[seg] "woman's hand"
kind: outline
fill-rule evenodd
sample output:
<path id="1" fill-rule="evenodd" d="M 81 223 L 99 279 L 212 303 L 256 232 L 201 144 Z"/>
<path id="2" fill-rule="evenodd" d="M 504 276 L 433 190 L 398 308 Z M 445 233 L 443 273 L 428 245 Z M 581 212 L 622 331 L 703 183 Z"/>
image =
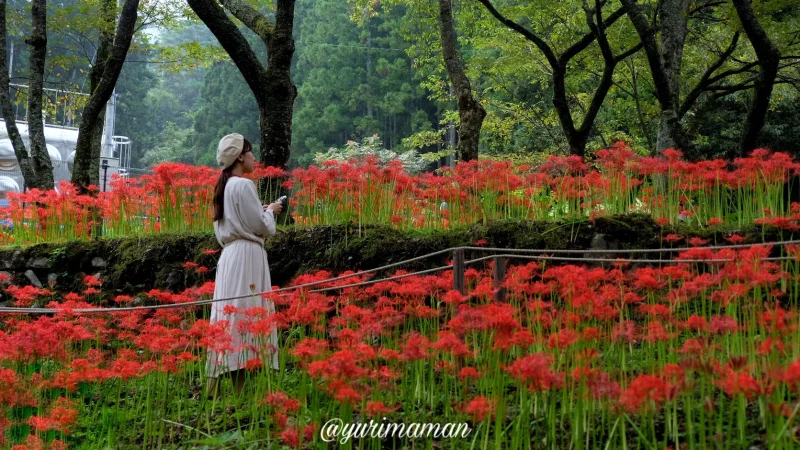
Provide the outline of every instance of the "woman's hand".
<path id="1" fill-rule="evenodd" d="M 283 203 L 281 202 L 276 202 L 269 205 L 265 205 L 264 208 L 265 211 L 273 211 L 274 215 L 280 214 L 283 208 Z"/>

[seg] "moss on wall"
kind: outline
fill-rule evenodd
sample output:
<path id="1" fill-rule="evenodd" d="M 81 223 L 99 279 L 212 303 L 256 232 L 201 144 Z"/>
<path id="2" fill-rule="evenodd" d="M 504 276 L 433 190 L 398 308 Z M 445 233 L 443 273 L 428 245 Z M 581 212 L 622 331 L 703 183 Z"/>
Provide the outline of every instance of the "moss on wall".
<path id="1" fill-rule="evenodd" d="M 587 249 L 597 245 L 598 236 L 602 236 L 603 248 L 657 248 L 667 245 L 661 239 L 670 233 L 707 238 L 713 244 L 725 244 L 725 237 L 735 232 L 747 236 L 750 243 L 792 238 L 789 234 L 776 229 L 753 226 L 739 230 L 731 228 L 697 230 L 684 225 L 659 227 L 645 214 L 599 218 L 592 222 L 552 223 L 509 221 L 496 221 L 455 230 L 430 232 L 402 231 L 386 226 L 370 226 L 359 229 L 346 225 L 282 230 L 265 243 L 273 285 L 283 285 L 300 273 L 323 269 L 335 272 L 369 269 L 455 246 L 472 245 L 481 238 L 491 247 L 546 249 Z M 16 284 L 30 284 L 30 277 L 23 274 L 29 270 L 46 286 L 48 278 L 55 280 L 57 289 L 63 292 L 83 290 L 82 279 L 84 275 L 99 273 L 104 280 L 103 291 L 113 294 L 131 294 L 154 288 L 177 291 L 214 279 L 214 269 L 220 254 L 206 255 L 203 250 L 220 248 L 212 233 L 194 234 L 163 234 L 138 237 L 80 241 L 63 244 L 41 244 L 23 248 L 0 249 L 0 269 L 14 274 Z M 404 266 L 408 270 L 418 270 L 443 265 L 452 255 L 444 254 Z M 183 268 L 183 262 L 192 261 L 212 270 L 201 275 Z M 647 256 L 658 257 L 658 253 Z"/>

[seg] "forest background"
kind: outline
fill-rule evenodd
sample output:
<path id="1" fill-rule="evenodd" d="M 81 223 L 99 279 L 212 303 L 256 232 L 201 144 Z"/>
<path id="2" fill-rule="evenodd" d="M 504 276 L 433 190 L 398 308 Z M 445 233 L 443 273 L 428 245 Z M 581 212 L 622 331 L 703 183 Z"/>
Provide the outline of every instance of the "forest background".
<path id="1" fill-rule="evenodd" d="M 312 164 L 315 154 L 378 135 L 382 147 L 399 153 L 413 149 L 425 152 L 441 151 L 448 141 L 448 126 L 458 121 L 458 112 L 444 65 L 439 32 L 439 2 L 426 0 L 357 1 L 337 0 L 296 0 L 294 24 L 295 48 L 290 76 L 298 91 L 294 106 L 290 167 Z M 247 83 L 209 30 L 182 1 L 144 2 L 134 40 L 116 86 L 118 101 L 116 133 L 133 139 L 132 167 L 147 168 L 165 160 L 213 166 L 219 136 L 238 131 L 258 145 L 260 113 Z M 494 18 L 479 0 L 453 1 L 453 12 L 459 51 L 475 97 L 488 112 L 480 134 L 480 154 L 519 159 L 570 151 L 553 102 L 553 72 L 543 52 L 529 40 Z M 729 155 L 739 145 L 759 70 L 758 59 L 730 2 L 685 0 L 689 5 L 688 27 L 677 82 L 682 125 L 691 145 L 684 150 L 688 159 L 707 159 Z M 586 148 L 588 155 L 621 139 L 642 155 L 655 152 L 661 110 L 645 52 L 638 49 L 615 66 L 612 84 L 591 126 Z M 800 5 L 791 0 L 753 0 L 760 23 L 783 56 L 758 145 L 800 155 Z M 99 28 L 91 22 L 92 1 L 67 0 L 48 3 L 48 40 L 44 87 L 87 92 Z M 493 1 L 496 8 L 561 52 L 588 32 L 585 1 Z M 601 48 L 595 41 L 569 61 L 565 72 L 566 98 L 574 121 L 579 124 L 589 108 L 603 70 Z M 8 0 L 8 43 L 13 46 L 11 83 L 27 83 L 28 51 L 25 39 L 30 33 L 29 3 L 21 0 Z M 607 28 L 608 40 L 617 53 L 634 48 L 641 41 L 629 18 L 624 15 Z M 239 27 L 265 65 L 266 49 L 246 26 Z M 268 17 L 275 12 L 272 1 L 248 1 Z M 607 2 L 606 17 L 622 6 Z M 656 8 L 656 2 L 642 2 L 643 7 Z"/>

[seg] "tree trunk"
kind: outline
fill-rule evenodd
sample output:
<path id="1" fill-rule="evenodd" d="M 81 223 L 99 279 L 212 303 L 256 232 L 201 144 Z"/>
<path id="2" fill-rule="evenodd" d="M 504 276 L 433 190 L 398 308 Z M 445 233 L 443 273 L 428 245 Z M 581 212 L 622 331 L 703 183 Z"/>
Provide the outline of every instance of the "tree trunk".
<path id="1" fill-rule="evenodd" d="M 779 50 L 771 41 L 755 15 L 750 0 L 732 0 L 743 28 L 757 55 L 760 71 L 755 83 L 753 99 L 748 112 L 746 125 L 741 140 L 739 151 L 739 156 L 743 156 L 751 150 L 757 148 L 758 140 L 761 130 L 764 126 L 771 96 L 778 70 L 781 56 Z"/>
<path id="2" fill-rule="evenodd" d="M 659 14 L 659 21 L 661 28 L 661 51 L 665 76 L 668 83 L 670 99 L 668 109 L 662 109 L 659 130 L 657 138 L 657 147 L 659 151 L 668 148 L 678 147 L 681 140 L 679 136 L 681 132 L 678 113 L 680 102 L 680 89 L 682 58 L 688 27 L 689 4 L 688 0 L 663 0 Z"/>
<path id="3" fill-rule="evenodd" d="M 115 21 L 116 0 L 105 0 L 102 6 L 102 16 L 106 26 L 102 29 L 90 75 L 90 93 L 94 93 L 99 86 L 113 45 L 114 35 L 111 30 Z M 87 172 L 81 174 L 80 178 L 88 181 L 81 186 L 94 185 L 100 187 L 100 178 L 99 174 L 102 137 L 105 120 L 105 105 L 94 123 L 93 128 L 88 131 L 91 135 L 89 140 L 80 141 L 81 147 L 89 146 L 89 150 L 76 151 L 76 163 L 79 154 L 84 155 L 89 155 L 88 164 L 81 164 L 80 170 Z M 75 173 L 79 172 L 76 164 L 75 164 Z M 76 180 L 74 173 L 72 181 Z"/>
<path id="4" fill-rule="evenodd" d="M 298 92 L 296 86 L 292 83 L 290 73 L 292 57 L 295 50 L 295 43 L 292 36 L 293 28 L 295 0 L 278 0 L 274 31 L 265 42 L 268 53 L 268 63 L 265 79 L 264 93 L 265 102 L 261 119 L 260 129 L 261 133 L 261 162 L 267 166 L 273 166 L 286 169 L 291 151 L 293 105 Z"/>
<path id="5" fill-rule="evenodd" d="M 6 0 L 0 0 L 0 107 L 5 120 L 6 128 L 27 187 L 31 188 L 50 189 L 54 188 L 53 168 L 46 147 L 42 117 L 43 77 L 47 42 L 46 35 L 46 5 L 44 0 L 35 0 L 31 6 L 33 24 L 31 36 L 25 42 L 31 47 L 29 60 L 31 77 L 28 93 L 29 105 L 29 136 L 31 144 L 30 155 L 27 149 L 16 124 L 15 113 L 12 106 L 10 92 L 10 82 L 6 49 L 7 43 Z"/>
<path id="6" fill-rule="evenodd" d="M 30 143 L 31 155 L 38 180 L 37 185 L 43 189 L 50 189 L 54 188 L 54 182 L 52 162 L 47 151 L 44 130 L 44 119 L 42 114 L 43 106 L 44 69 L 47 46 L 46 17 L 46 0 L 34 0 L 31 5 L 31 12 L 33 23 L 31 37 L 25 41 L 30 47 L 30 58 L 31 76 L 28 94 L 28 127 Z"/>
<path id="7" fill-rule="evenodd" d="M 673 147 L 686 148 L 687 145 L 678 114 L 679 108 L 678 98 L 679 94 L 678 85 L 680 78 L 680 68 L 688 18 L 688 6 L 684 0 L 665 0 L 661 7 L 662 27 L 662 47 L 660 51 L 656 36 L 656 29 L 651 27 L 636 0 L 621 0 L 624 7 L 642 43 L 646 54 L 656 90 L 656 96 L 661 108 L 661 115 L 655 150 L 659 151 Z M 683 10 L 685 4 L 687 9 Z"/>
<path id="8" fill-rule="evenodd" d="M 451 82 L 455 90 L 459 112 L 460 123 L 458 130 L 458 151 L 461 161 L 467 161 L 478 159 L 480 134 L 482 124 L 486 116 L 486 110 L 473 96 L 470 82 L 464 71 L 463 62 L 457 50 L 457 40 L 455 34 L 451 0 L 439 0 L 440 20 L 440 35 L 445 65 Z"/>
<path id="9" fill-rule="evenodd" d="M 295 48 L 292 36 L 295 0 L 278 0 L 274 23 L 270 22 L 265 16 L 241 0 L 220 0 L 226 9 L 243 23 L 266 44 L 268 55 L 268 67 L 264 68 L 247 41 L 217 0 L 186 0 L 190 7 L 215 36 L 239 70 L 253 93 L 260 112 L 261 163 L 286 169 L 291 149 L 291 125 L 293 113 L 293 106 L 297 91 L 290 78 L 291 61 Z"/>
<path id="10" fill-rule="evenodd" d="M 113 25 L 116 17 L 116 0 L 105 0 L 103 6 L 102 13 L 106 22 L 110 26 L 102 28 L 97 53 L 95 57 L 95 63 L 90 74 L 90 92 L 94 93 L 98 88 L 102 80 L 113 45 L 114 41 Z M 100 160 L 102 144 L 102 140 L 107 106 L 105 103 L 95 122 L 91 138 L 91 155 L 89 167 L 89 171 L 91 182 L 101 188 L 100 171 Z"/>
<path id="11" fill-rule="evenodd" d="M 92 84 L 96 81 L 97 85 L 83 110 L 76 149 L 76 154 L 72 182 L 78 187 L 81 192 L 88 192 L 88 185 L 97 185 L 99 181 L 99 145 L 98 138 L 102 133 L 102 125 L 98 128 L 98 122 L 102 122 L 101 117 L 106 105 L 112 94 L 130 46 L 138 16 L 137 11 L 140 0 L 126 0 L 121 13 L 119 22 L 117 26 L 112 45 L 105 62 L 100 64 L 104 66 L 98 80 L 93 69 Z M 100 49 L 98 49 L 98 63 L 100 60 Z"/>
<path id="12" fill-rule="evenodd" d="M 479 0 L 496 19 L 511 29 L 522 35 L 539 49 L 545 57 L 552 70 L 553 102 L 562 130 L 568 142 L 570 154 L 584 156 L 585 148 L 597 114 L 611 86 L 614 68 L 618 63 L 639 50 L 642 46 L 638 45 L 615 57 L 607 40 L 606 29 L 624 15 L 624 9 L 620 8 L 611 14 L 604 20 L 602 16 L 602 1 L 595 0 L 593 8 L 589 6 L 588 0 L 584 1 L 584 7 L 590 32 L 574 43 L 559 56 L 540 36 L 502 15 L 489 0 Z M 590 105 L 579 128 L 576 129 L 569 106 L 565 84 L 566 70 L 570 60 L 588 47 L 597 38 L 605 63 L 603 75 L 595 91 Z"/>

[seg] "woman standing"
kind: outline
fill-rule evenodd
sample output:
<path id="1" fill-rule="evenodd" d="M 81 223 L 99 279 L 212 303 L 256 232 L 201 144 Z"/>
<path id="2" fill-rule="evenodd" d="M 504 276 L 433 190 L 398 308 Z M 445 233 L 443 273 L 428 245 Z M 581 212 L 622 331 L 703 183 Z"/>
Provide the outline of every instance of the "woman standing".
<path id="1" fill-rule="evenodd" d="M 240 393 L 244 380 L 244 367 L 249 360 L 263 357 L 265 350 L 270 360 L 264 360 L 263 364 L 278 370 L 277 331 L 273 330 L 265 344 L 262 336 L 258 341 L 252 335 L 241 333 L 238 328 L 239 324 L 247 318 L 244 312 L 255 307 L 261 307 L 274 314 L 274 304 L 253 293 L 271 291 L 271 284 L 267 256 L 264 246 L 265 237 L 276 233 L 275 216 L 282 211 L 282 203 L 278 202 L 262 207 L 254 183 L 241 175 L 253 172 L 256 164 L 251 145 L 241 134 L 229 134 L 221 139 L 217 151 L 217 162 L 222 171 L 216 184 L 213 201 L 214 205 L 214 229 L 217 240 L 223 248 L 217 267 L 214 299 L 245 296 L 237 299 L 212 303 L 210 324 L 223 320 L 228 321 L 232 350 L 218 353 L 209 349 L 207 368 L 212 393 L 216 395 L 217 377 L 230 371 L 235 386 Z M 235 312 L 226 314 L 224 310 L 227 305 L 235 307 Z"/>

